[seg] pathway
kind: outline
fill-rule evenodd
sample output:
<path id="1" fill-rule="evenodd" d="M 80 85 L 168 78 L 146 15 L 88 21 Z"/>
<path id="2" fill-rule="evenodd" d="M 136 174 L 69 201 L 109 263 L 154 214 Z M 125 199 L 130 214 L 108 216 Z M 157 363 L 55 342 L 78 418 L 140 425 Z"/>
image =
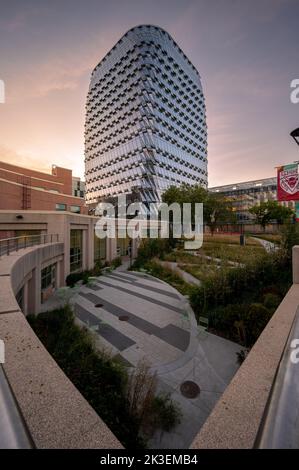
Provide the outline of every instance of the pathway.
<path id="1" fill-rule="evenodd" d="M 151 448 L 166 448 L 181 449 L 188 448 L 238 368 L 236 360 L 236 352 L 240 351 L 241 346 L 207 332 L 203 328 L 198 326 L 193 313 L 186 298 L 165 282 L 144 273 L 125 271 L 120 268 L 100 276 L 92 284 L 79 287 L 71 300 L 78 323 L 88 327 L 93 333 L 98 347 L 109 351 L 128 367 L 135 367 L 140 360 L 146 360 L 157 377 L 159 391 L 170 393 L 172 398 L 180 405 L 183 415 L 181 422 L 172 433 L 156 433 L 149 443 Z M 191 399 L 182 395 L 180 388 L 184 381 L 194 381 L 200 388 L 199 396 Z M 53 296 L 50 304 L 44 303 L 44 310 L 55 304 Z"/>
<path id="2" fill-rule="evenodd" d="M 274 243 L 267 240 L 261 239 L 263 238 L 253 237 L 254 236 L 250 237 L 256 240 L 264 247 L 267 252 L 271 252 L 275 251 L 280 248 Z"/>
<path id="3" fill-rule="evenodd" d="M 122 272 L 121 268 L 99 277 L 92 287 L 82 286 L 80 291 L 73 300 L 75 311 L 78 321 L 94 330 L 99 346 L 109 350 L 128 366 L 136 366 L 144 357 L 151 367 L 151 371 L 157 374 L 159 391 L 170 393 L 172 398 L 179 404 L 183 413 L 182 421 L 172 433 L 156 433 L 150 442 L 150 448 L 188 448 L 200 428 L 206 419 L 238 368 L 236 361 L 236 352 L 241 350 L 240 346 L 224 339 L 208 333 L 202 328 L 198 326 L 193 313 L 186 298 L 169 285 L 162 281 L 147 274 L 136 272 Z M 201 388 L 200 394 L 195 399 L 188 399 L 181 394 L 180 387 L 184 381 L 193 381 Z"/>

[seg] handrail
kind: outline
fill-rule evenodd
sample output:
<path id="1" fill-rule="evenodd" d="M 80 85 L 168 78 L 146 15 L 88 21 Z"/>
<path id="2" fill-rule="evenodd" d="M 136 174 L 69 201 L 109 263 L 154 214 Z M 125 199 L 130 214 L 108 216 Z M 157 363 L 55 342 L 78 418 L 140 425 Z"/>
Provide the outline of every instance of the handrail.
<path id="1" fill-rule="evenodd" d="M 0 258 L 4 255 L 8 255 L 12 252 L 18 251 L 20 249 L 42 244 L 58 242 L 59 240 L 59 234 L 39 234 L 35 235 L 26 235 L 18 237 L 13 237 L 4 239 L 0 239 Z"/>
<path id="2" fill-rule="evenodd" d="M 0 364 L 0 430 L 1 428 L 0 437 L 0 449 L 26 449 L 33 448 L 34 444 L 27 428 L 16 401 L 2 366 Z"/>
<path id="3" fill-rule="evenodd" d="M 278 367 L 268 401 L 254 447 L 265 449 L 299 449 L 299 444 L 299 362 L 297 362 L 299 358 L 298 350 L 299 343 L 299 306 L 298 308 Z"/>

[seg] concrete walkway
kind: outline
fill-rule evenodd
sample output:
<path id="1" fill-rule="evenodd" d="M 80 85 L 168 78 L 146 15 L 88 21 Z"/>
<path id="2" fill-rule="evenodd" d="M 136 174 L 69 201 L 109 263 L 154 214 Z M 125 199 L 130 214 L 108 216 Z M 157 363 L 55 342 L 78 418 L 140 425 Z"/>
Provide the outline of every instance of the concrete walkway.
<path id="1" fill-rule="evenodd" d="M 276 244 L 267 240 L 265 240 L 261 238 L 255 237 L 250 237 L 258 241 L 265 249 L 268 253 L 271 252 L 278 250 L 279 248 Z"/>
<path id="2" fill-rule="evenodd" d="M 151 371 L 157 375 L 159 391 L 168 393 L 180 405 L 183 415 L 180 425 L 171 433 L 156 433 L 150 443 L 150 448 L 188 448 L 193 439 L 238 368 L 236 361 L 236 353 L 242 347 L 229 341 L 208 333 L 203 329 L 198 327 L 193 313 L 185 297 L 164 282 L 146 274 L 134 272 L 124 272 L 119 269 L 99 278 L 93 287 L 82 287 L 74 302 L 76 315 L 80 322 L 90 327 L 97 333 L 99 346 L 107 348 L 128 366 L 136 366 L 144 357 L 151 367 Z M 195 382 L 201 389 L 199 396 L 194 399 L 185 398 L 181 393 L 180 387 L 183 382 L 189 380 Z M 130 317 L 125 321 L 120 321 L 120 317 Z"/>
<path id="3" fill-rule="evenodd" d="M 168 261 L 164 261 L 157 259 L 156 261 L 162 266 L 171 269 L 174 273 L 178 275 L 186 282 L 192 285 L 200 286 L 201 285 L 201 281 L 179 267 L 179 263 L 175 262 Z"/>
<path id="4" fill-rule="evenodd" d="M 125 271 L 122 267 L 101 276 L 88 286 L 81 286 L 71 300 L 77 320 L 81 324 L 88 327 L 93 333 L 98 347 L 109 351 L 128 367 L 135 367 L 139 361 L 146 359 L 151 368 L 151 372 L 156 373 L 159 391 L 168 393 L 179 404 L 183 414 L 181 422 L 173 432 L 154 435 L 149 444 L 151 448 L 164 448 L 183 449 L 189 446 L 238 368 L 236 360 L 236 352 L 240 351 L 240 346 L 224 339 L 208 333 L 203 328 L 198 326 L 192 310 L 186 298 L 165 282 L 144 273 Z M 184 381 L 194 381 L 200 388 L 200 393 L 196 398 L 190 399 L 182 395 L 180 388 Z M 48 307 L 44 303 L 44 310 Z"/>

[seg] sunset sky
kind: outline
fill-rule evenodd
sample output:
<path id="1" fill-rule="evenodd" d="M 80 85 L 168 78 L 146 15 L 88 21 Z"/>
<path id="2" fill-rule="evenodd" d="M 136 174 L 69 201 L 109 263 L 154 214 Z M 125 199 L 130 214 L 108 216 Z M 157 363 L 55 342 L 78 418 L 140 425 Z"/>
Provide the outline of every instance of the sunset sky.
<path id="1" fill-rule="evenodd" d="M 52 164 L 72 168 L 75 175 L 84 176 L 84 123 L 85 101 L 92 69 L 128 29 L 139 24 L 155 24 L 167 30 L 196 67 L 201 75 L 207 108 L 209 185 L 213 186 L 275 175 L 274 166 L 299 160 L 299 149 L 289 136 L 290 131 L 299 126 L 299 105 L 290 102 L 290 82 L 299 76 L 299 0 L 74 0 L 44 0 L 8 1 L 0 0 L 0 78 L 6 82 L 6 104 L 0 104 L 0 160 L 42 170 L 49 171 Z"/>

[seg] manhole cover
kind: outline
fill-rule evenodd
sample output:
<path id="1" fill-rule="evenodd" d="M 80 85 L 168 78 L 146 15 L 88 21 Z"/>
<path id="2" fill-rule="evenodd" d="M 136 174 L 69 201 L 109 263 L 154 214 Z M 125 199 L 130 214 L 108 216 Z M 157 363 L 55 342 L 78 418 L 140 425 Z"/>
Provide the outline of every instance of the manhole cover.
<path id="1" fill-rule="evenodd" d="M 186 381 L 182 383 L 180 387 L 181 394 L 187 398 L 195 398 L 199 395 L 200 391 L 200 388 L 195 382 L 191 381 Z"/>
<path id="2" fill-rule="evenodd" d="M 96 309 L 97 308 L 99 308 L 103 307 L 103 304 L 99 303 L 97 304 L 95 304 Z"/>
<path id="3" fill-rule="evenodd" d="M 119 315 L 119 320 L 122 321 L 128 321 L 129 320 L 129 316 L 125 315 L 121 315 L 120 317 Z"/>

